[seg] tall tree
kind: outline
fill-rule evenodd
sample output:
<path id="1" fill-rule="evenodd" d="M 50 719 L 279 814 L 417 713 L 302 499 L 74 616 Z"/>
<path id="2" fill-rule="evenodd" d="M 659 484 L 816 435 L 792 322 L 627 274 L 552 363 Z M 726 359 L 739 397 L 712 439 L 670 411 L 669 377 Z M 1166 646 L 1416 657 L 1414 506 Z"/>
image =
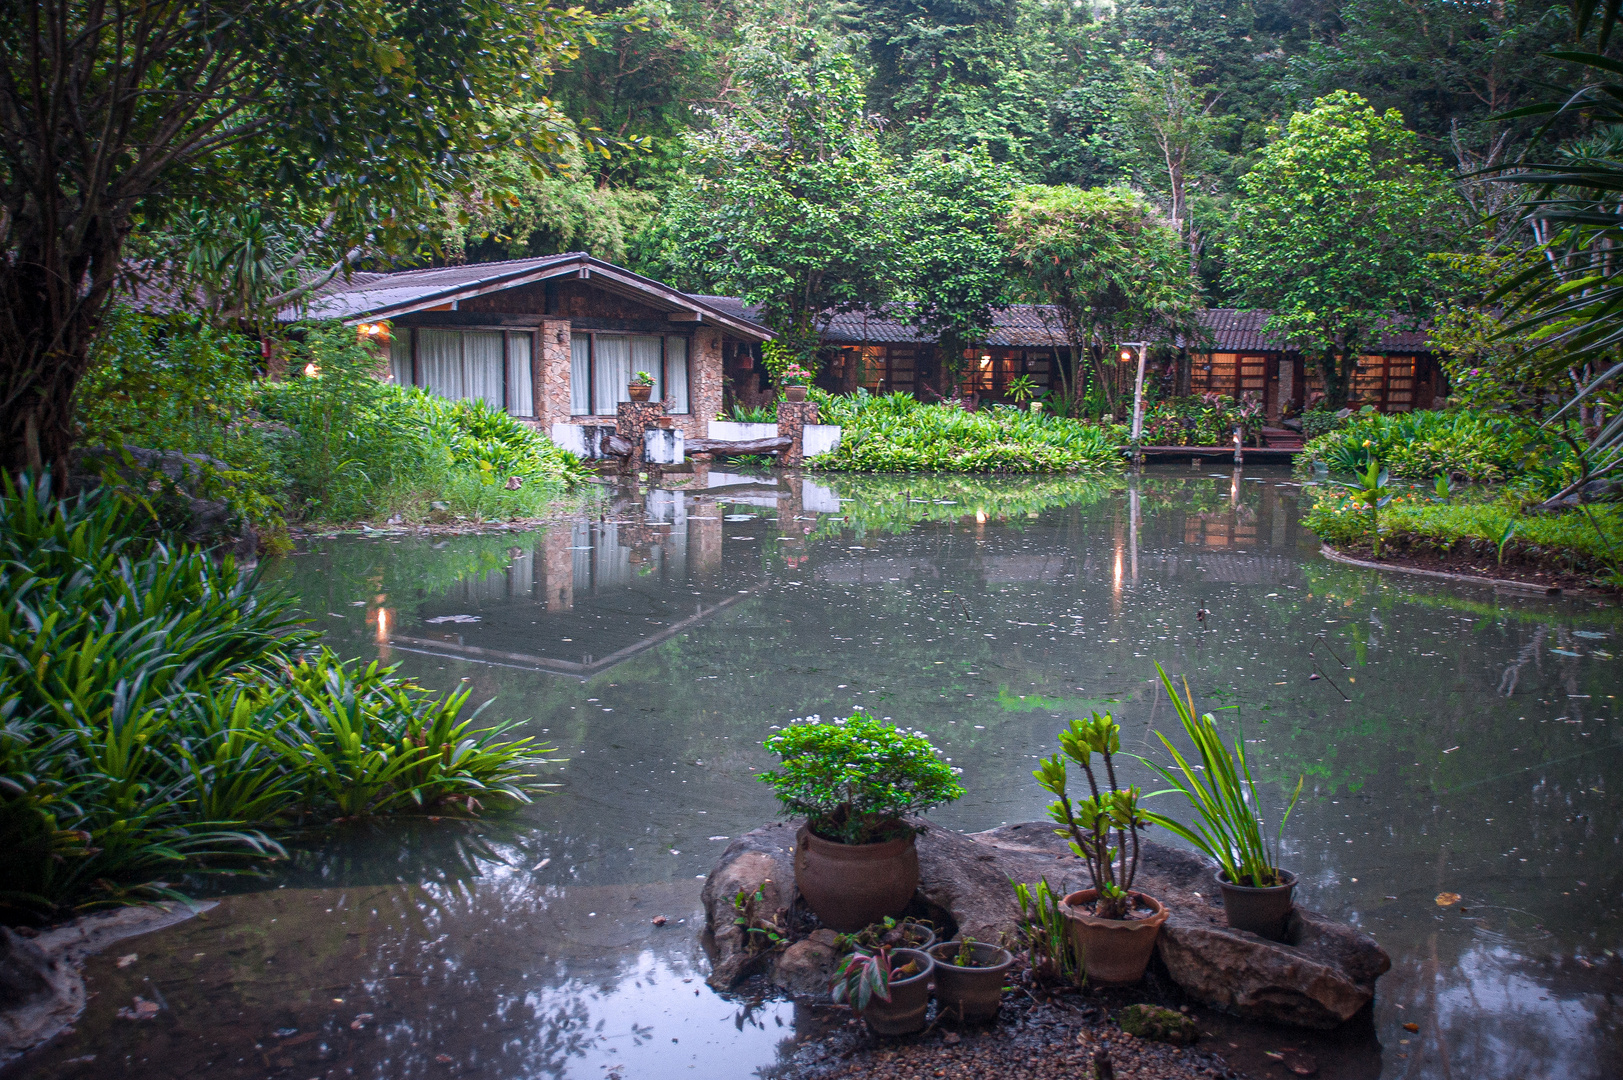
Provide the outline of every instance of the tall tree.
<path id="1" fill-rule="evenodd" d="M 673 247 L 673 260 L 692 286 L 722 291 L 756 305 L 779 338 L 768 365 L 780 369 L 792 362 L 813 370 L 818 338 L 836 312 L 883 304 L 896 273 L 888 261 L 895 249 L 896 219 L 888 210 L 896 188 L 895 170 L 879 149 L 876 122 L 865 109 L 861 77 L 851 57 L 806 31 L 793 28 L 775 31 L 752 30 L 737 59 L 737 97 L 714 113 L 712 129 L 689 137 L 694 169 L 690 183 L 674 192 L 666 225 Z"/>
<path id="2" fill-rule="evenodd" d="M 1377 344 L 1384 327 L 1411 325 L 1429 310 L 1440 270 L 1431 255 L 1456 248 L 1458 209 L 1451 176 L 1422 154 L 1420 142 L 1395 109 L 1378 115 L 1358 94 L 1339 91 L 1318 100 L 1311 111 L 1293 114 L 1285 133 L 1266 149 L 1259 164 L 1243 178 L 1226 253 L 1233 283 L 1251 306 L 1273 310 L 1265 329 L 1315 357 L 1330 408 L 1345 406 L 1355 368 L 1364 350 Z"/>
<path id="3" fill-rule="evenodd" d="M 1179 236 L 1136 194 L 1121 188 L 1087 190 L 1066 186 L 1032 186 L 1017 190 L 1003 229 L 1013 268 L 1029 297 L 1053 306 L 1072 351 L 1071 379 L 1079 379 L 1085 363 L 1092 365 L 1110 395 L 1110 380 L 1103 378 L 1099 366 L 1124 338 L 1170 341 L 1180 332 L 1192 329 L 1198 295 Z M 1076 382 L 1068 382 L 1061 364 L 1062 396 L 1076 400 Z M 1116 412 L 1117 402 L 1110 396 L 1110 408 Z"/>
<path id="4" fill-rule="evenodd" d="M 12 472 L 52 465 L 65 481 L 75 393 L 90 361 L 90 345 L 124 267 L 126 243 L 139 221 L 151 229 L 194 199 L 237 200 L 277 188 L 325 209 L 318 217 L 336 234 L 379 242 L 410 231 L 406 211 L 438 187 L 454 183 L 464 156 L 502 143 L 523 148 L 540 168 L 572 129 L 538 93 L 553 59 L 578 27 L 577 15 L 536 0 L 371 0 L 337 5 L 316 0 L 34 0 L 0 7 L 0 466 Z M 510 124 L 494 120 L 491 103 L 518 104 Z"/>
<path id="5" fill-rule="evenodd" d="M 1142 171 L 1151 189 L 1165 192 L 1172 227 L 1184 240 L 1189 251 L 1191 266 L 1198 271 L 1204 239 L 1203 226 L 1194 219 L 1190 195 L 1204 185 L 1215 159 L 1214 136 L 1225 127 L 1224 118 L 1213 115 L 1220 95 L 1194 85 L 1188 72 L 1175 68 L 1157 68 L 1145 65 L 1130 74 L 1122 111 L 1140 149 Z"/>

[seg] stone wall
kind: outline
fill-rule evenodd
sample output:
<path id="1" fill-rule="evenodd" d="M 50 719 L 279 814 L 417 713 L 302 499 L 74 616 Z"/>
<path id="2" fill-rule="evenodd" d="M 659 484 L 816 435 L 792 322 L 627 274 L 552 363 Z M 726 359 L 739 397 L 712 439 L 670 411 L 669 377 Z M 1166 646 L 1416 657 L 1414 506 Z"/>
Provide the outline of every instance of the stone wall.
<path id="1" fill-rule="evenodd" d="M 570 421 L 571 328 L 568 319 L 546 319 L 540 324 L 538 345 L 532 357 L 532 371 L 534 382 L 534 397 L 538 426 L 543 431 L 549 431 L 551 424 Z"/>

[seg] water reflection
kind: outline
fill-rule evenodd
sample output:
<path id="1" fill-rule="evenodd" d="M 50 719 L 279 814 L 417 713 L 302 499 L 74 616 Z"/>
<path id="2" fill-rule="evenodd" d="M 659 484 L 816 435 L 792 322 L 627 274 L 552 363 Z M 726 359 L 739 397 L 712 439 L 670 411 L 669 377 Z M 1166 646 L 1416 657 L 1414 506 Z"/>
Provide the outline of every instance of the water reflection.
<path id="1" fill-rule="evenodd" d="M 1297 527 L 1296 487 L 1281 471 L 1205 472 L 1160 467 L 1110 486 L 1059 479 L 691 477 L 688 487 L 620 491 L 581 519 L 536 533 L 448 541 L 336 539 L 275 568 L 340 649 L 390 657 L 428 686 L 463 680 L 558 751 L 561 793 L 500 822 L 361 825 L 316 839 L 268 885 L 227 897 L 209 916 L 131 945 L 144 959 L 124 970 L 102 957 L 91 968 L 97 997 L 77 1034 L 30 1065 L 30 1074 L 398 1075 L 477 1067 L 494 1076 L 751 1077 L 817 1020 L 782 1003 L 747 1008 L 711 995 L 693 930 L 699 880 L 731 837 L 771 817 L 760 738 L 788 717 L 863 707 L 925 729 L 965 771 L 966 799 L 933 815 L 943 827 L 976 829 L 1044 815 L 1030 771 L 1062 716 L 1109 707 L 1136 751 L 1171 720 L 1152 662 L 1189 679 L 1206 706 L 1244 725 L 1271 799 L 1304 774 L 1308 788 L 1286 840 L 1305 903 L 1362 924 L 1394 954 L 1372 1017 L 1378 1043 L 1213 1025 L 1247 1069 L 1267 1076 L 1274 1044 L 1316 1047 L 1325 1077 L 1605 1077 L 1623 1054 L 1618 1012 L 1623 851 L 1614 774 L 1623 744 L 1616 718 L 1618 620 L 1614 609 L 1380 577 L 1318 559 L 1316 538 Z M 149 1025 L 112 1015 L 152 981 L 169 1007 Z"/>

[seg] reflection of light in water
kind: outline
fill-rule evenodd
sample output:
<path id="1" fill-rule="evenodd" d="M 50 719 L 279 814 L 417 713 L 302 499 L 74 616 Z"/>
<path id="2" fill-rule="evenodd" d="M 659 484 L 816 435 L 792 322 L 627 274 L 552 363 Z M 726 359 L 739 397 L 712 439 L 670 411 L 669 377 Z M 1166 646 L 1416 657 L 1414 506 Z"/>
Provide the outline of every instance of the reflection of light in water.
<path id="1" fill-rule="evenodd" d="M 1113 581 L 1115 590 L 1119 591 L 1121 587 L 1123 574 L 1122 553 L 1119 548 L 1115 552 Z"/>
<path id="2" fill-rule="evenodd" d="M 376 640 L 381 643 L 387 643 L 389 639 L 389 631 L 390 613 L 387 608 L 379 608 L 377 612 L 376 631 Z"/>
<path id="3" fill-rule="evenodd" d="M 984 510 L 976 510 L 976 522 L 980 524 L 986 524 L 988 517 Z"/>

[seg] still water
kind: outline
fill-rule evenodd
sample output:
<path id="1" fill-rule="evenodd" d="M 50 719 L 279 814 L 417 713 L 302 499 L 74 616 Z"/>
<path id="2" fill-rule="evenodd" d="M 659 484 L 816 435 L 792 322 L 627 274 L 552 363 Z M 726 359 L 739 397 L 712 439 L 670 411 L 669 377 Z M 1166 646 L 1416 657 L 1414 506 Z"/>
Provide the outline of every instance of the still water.
<path id="1" fill-rule="evenodd" d="M 790 718 L 865 710 L 926 731 L 963 770 L 967 797 L 932 814 L 940 825 L 970 831 L 1043 816 L 1044 796 L 1029 774 L 1063 717 L 1109 708 L 1135 750 L 1177 722 L 1152 680 L 1159 660 L 1225 721 L 1242 725 L 1273 797 L 1307 777 L 1285 844 L 1303 903 L 1361 925 L 1393 955 L 1369 1027 L 1327 1039 L 1245 1026 L 1222 1028 L 1214 1046 L 1256 1076 L 1285 1076 L 1262 1050 L 1309 1046 L 1328 1077 L 1591 1078 L 1623 1076 L 1623 830 L 1622 621 L 1615 607 L 1384 576 L 1327 563 L 1297 519 L 1298 489 L 1281 470 L 1212 471 L 1160 466 L 1110 487 L 1068 480 L 830 479 L 783 481 L 711 473 L 703 489 L 611 493 L 581 518 L 534 533 L 444 540 L 331 538 L 271 569 L 340 650 L 395 662 L 425 685 L 447 690 L 468 679 L 490 718 L 515 718 L 555 750 L 557 793 L 494 823 L 412 822 L 338 828 L 267 881 L 245 883 L 195 920 L 119 947 L 89 965 L 93 1000 L 77 1032 L 7 1075 L 37 1076 L 746 1078 L 766 1074 L 818 1021 L 786 1002 L 725 1000 L 708 989 L 696 927 L 700 881 L 730 839 L 773 816 L 760 739 Z M 165 1006 L 151 1022 L 116 1018 L 136 993 Z"/>

